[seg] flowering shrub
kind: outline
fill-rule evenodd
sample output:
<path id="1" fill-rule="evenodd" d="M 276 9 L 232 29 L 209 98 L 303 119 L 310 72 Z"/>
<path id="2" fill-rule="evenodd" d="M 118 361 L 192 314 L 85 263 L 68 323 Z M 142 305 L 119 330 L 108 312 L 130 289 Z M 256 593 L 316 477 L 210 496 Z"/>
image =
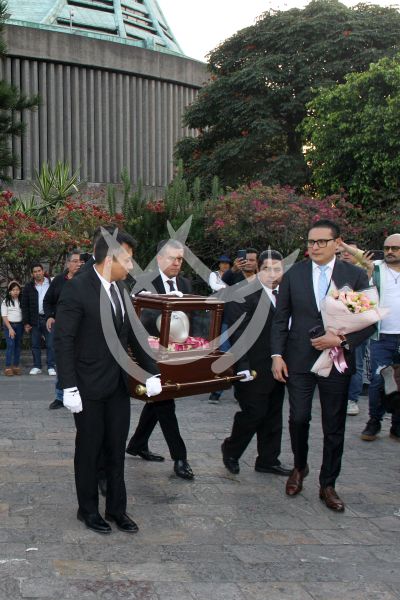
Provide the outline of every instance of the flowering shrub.
<path id="1" fill-rule="evenodd" d="M 76 247 L 91 250 L 93 230 L 100 224 L 112 223 L 123 224 L 123 215 L 117 214 L 112 216 L 101 207 L 88 203 L 78 203 L 69 198 L 61 207 L 55 209 L 51 215 L 46 214 L 45 221 L 46 225 L 41 222 L 40 215 L 36 217 L 34 211 L 27 213 L 18 209 L 19 203 L 13 201 L 13 194 L 7 190 L 0 192 L 0 279 L 4 281 L 15 278 L 22 283 L 26 282 L 30 277 L 30 266 L 32 262 L 38 260 L 48 265 L 50 273 L 62 270 L 66 252 Z"/>
<path id="2" fill-rule="evenodd" d="M 339 196 L 331 196 L 321 199 L 296 194 L 292 188 L 278 186 L 268 187 L 259 182 L 255 182 L 247 186 L 242 186 L 234 191 L 230 191 L 216 200 L 211 200 L 206 203 L 206 215 L 205 234 L 213 251 L 214 257 L 216 248 L 222 251 L 234 251 L 239 247 L 254 247 L 261 251 L 270 247 L 287 254 L 298 248 L 305 248 L 305 237 L 311 224 L 320 219 L 329 219 L 338 223 L 346 237 L 356 237 L 361 231 L 356 219 L 350 222 L 349 214 L 356 214 L 356 209 Z"/>

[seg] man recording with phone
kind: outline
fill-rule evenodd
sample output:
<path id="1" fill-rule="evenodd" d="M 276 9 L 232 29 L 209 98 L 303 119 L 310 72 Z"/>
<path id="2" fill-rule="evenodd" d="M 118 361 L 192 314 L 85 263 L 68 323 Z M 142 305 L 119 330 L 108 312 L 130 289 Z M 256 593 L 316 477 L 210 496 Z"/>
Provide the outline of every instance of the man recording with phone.
<path id="1" fill-rule="evenodd" d="M 246 249 L 241 249 L 237 251 L 237 256 L 233 263 L 232 268 L 227 270 L 222 277 L 222 281 L 229 286 L 236 284 L 246 279 L 249 281 L 253 279 L 258 271 L 257 261 L 258 257 L 258 251 L 254 248 L 248 248 Z"/>

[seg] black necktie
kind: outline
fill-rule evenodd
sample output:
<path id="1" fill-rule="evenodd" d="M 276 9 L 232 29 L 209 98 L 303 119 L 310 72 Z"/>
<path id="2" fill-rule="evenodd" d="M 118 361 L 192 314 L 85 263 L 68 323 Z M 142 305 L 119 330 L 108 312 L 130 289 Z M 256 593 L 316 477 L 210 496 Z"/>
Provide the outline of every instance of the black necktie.
<path id="1" fill-rule="evenodd" d="M 277 300 L 279 293 L 278 289 L 274 289 L 273 291 L 272 289 L 272 294 L 274 295 Z"/>
<path id="2" fill-rule="evenodd" d="M 116 327 L 118 331 L 121 327 L 123 323 L 123 316 L 122 309 L 118 294 L 114 283 L 112 283 L 110 287 L 110 292 L 112 301 L 113 301 L 115 309 L 115 317 Z"/>
<path id="3" fill-rule="evenodd" d="M 170 290 L 168 291 L 176 291 L 176 289 L 173 281 L 171 280 L 166 280 L 166 282 L 169 286 Z"/>

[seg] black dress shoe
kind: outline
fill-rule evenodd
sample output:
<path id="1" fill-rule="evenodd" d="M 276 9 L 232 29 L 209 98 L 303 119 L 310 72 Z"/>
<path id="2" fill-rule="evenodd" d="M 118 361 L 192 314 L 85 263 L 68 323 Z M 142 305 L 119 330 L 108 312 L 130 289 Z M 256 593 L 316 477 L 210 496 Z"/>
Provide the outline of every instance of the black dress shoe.
<path id="1" fill-rule="evenodd" d="M 138 456 L 147 461 L 160 462 L 164 461 L 165 460 L 163 456 L 159 455 L 153 453 L 147 449 L 137 450 L 128 447 L 126 449 L 126 453 L 133 456 Z"/>
<path id="2" fill-rule="evenodd" d="M 193 472 L 187 460 L 177 460 L 175 461 L 174 462 L 174 470 L 176 475 L 184 479 L 193 480 L 194 476 Z"/>
<path id="3" fill-rule="evenodd" d="M 98 533 L 104 534 L 108 534 L 112 532 L 110 525 L 103 519 L 99 513 L 95 513 L 84 515 L 78 509 L 77 515 L 77 519 L 82 522 L 85 523 L 86 527 Z"/>
<path id="4" fill-rule="evenodd" d="M 233 474 L 239 474 L 240 471 L 239 460 L 235 458 L 227 456 L 225 453 L 224 448 L 224 442 L 221 446 L 221 447 L 223 462 L 228 471 L 229 471 Z"/>
<path id="5" fill-rule="evenodd" d="M 107 479 L 103 478 L 99 478 L 98 481 L 98 487 L 100 492 L 103 497 L 106 497 L 107 491 Z"/>
<path id="6" fill-rule="evenodd" d="M 281 464 L 267 466 L 257 465 L 256 463 L 255 467 L 255 471 L 263 473 L 269 473 L 284 476 L 288 476 L 292 473 L 293 468 L 286 467 L 285 465 Z"/>
<path id="7" fill-rule="evenodd" d="M 118 517 L 110 514 L 106 512 L 105 517 L 108 521 L 114 521 L 118 529 L 124 532 L 129 533 L 136 533 L 139 529 L 136 523 L 125 513 Z"/>
<path id="8" fill-rule="evenodd" d="M 49 408 L 49 410 L 52 410 L 61 408 L 64 406 L 62 401 L 55 399 L 54 401 L 50 403 Z"/>

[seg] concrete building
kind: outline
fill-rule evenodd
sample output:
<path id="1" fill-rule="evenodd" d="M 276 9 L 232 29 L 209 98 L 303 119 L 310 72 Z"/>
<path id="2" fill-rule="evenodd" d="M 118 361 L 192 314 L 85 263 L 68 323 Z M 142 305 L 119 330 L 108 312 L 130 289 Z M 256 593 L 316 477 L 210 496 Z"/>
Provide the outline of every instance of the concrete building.
<path id="1" fill-rule="evenodd" d="M 69 162 L 73 170 L 79 170 L 81 180 L 91 183 L 119 182 L 122 168 L 127 168 L 133 183 L 141 179 L 144 186 L 153 190 L 165 187 L 171 179 L 173 171 L 173 150 L 177 139 L 194 133 L 182 127 L 182 117 L 185 107 L 193 101 L 199 89 L 207 79 L 205 65 L 183 55 L 156 2 L 152 0 L 43 0 L 39 2 L 26 0 L 9 0 L 6 31 L 7 55 L 0 63 L 0 77 L 14 84 L 25 94 L 40 94 L 41 105 L 36 112 L 25 111 L 22 118 L 27 127 L 22 139 L 12 139 L 13 150 L 20 156 L 20 166 L 9 173 L 16 184 L 28 182 L 44 162 L 53 164 L 58 160 Z"/>

